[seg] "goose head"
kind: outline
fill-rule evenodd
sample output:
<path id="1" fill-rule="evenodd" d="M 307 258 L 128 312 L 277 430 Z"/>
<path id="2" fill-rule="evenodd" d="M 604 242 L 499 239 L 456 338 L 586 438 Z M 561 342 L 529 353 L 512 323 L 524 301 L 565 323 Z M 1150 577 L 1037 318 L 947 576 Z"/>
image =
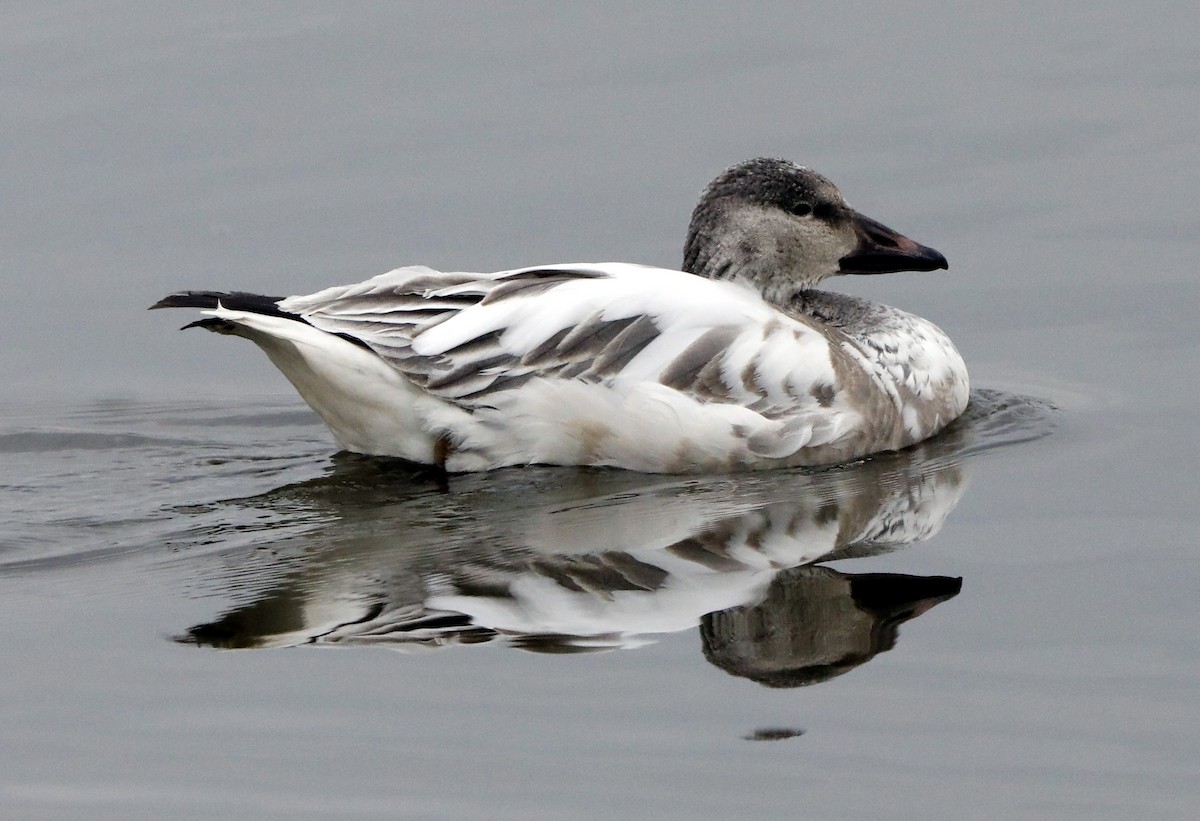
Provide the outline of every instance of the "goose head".
<path id="1" fill-rule="evenodd" d="M 853 210 L 836 187 L 822 175 L 785 160 L 761 158 L 745 161 L 726 170 L 706 187 L 692 215 L 684 251 L 684 271 L 715 279 L 742 278 L 754 284 L 768 301 L 784 306 L 798 292 L 812 288 L 826 278 L 840 274 L 877 274 L 902 271 L 927 271 L 949 267 L 944 256 Z"/>

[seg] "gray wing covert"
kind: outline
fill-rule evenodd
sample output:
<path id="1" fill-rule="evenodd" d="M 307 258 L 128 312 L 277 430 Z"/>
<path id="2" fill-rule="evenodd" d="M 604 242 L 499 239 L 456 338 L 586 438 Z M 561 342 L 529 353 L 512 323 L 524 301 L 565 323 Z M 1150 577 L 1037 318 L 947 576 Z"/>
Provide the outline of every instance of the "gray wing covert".
<path id="1" fill-rule="evenodd" d="M 331 288 L 310 296 L 287 298 L 281 307 L 297 313 L 319 329 L 357 338 L 424 389 L 463 406 L 485 405 L 493 394 L 516 387 L 534 377 L 553 377 L 600 381 L 616 373 L 660 333 L 652 317 L 646 315 L 614 316 L 603 308 L 603 287 L 568 294 L 559 292 L 569 283 L 601 283 L 605 275 L 589 269 L 532 269 L 496 274 L 444 273 L 425 268 L 402 268 L 358 285 Z M 452 333 L 441 333 L 452 342 L 432 341 L 428 333 L 444 323 L 452 323 Z M 581 307 L 588 312 L 580 321 Z"/>

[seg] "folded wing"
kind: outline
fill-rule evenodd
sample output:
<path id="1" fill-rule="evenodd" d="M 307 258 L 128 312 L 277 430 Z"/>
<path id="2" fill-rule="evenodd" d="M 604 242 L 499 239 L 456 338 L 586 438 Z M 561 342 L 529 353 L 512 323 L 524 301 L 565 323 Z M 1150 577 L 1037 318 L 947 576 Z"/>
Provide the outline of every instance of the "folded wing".
<path id="1" fill-rule="evenodd" d="M 679 392 L 699 405 L 737 406 L 769 422 L 774 435 L 752 437 L 763 430 L 746 430 L 753 451 L 770 456 L 834 440 L 839 435 L 835 403 L 837 380 L 829 339 L 801 319 L 785 316 L 739 284 L 706 280 L 687 273 L 625 264 L 548 266 L 492 274 L 444 273 L 418 267 L 399 269 L 356 285 L 336 287 L 279 302 L 280 309 L 301 316 L 317 328 L 359 340 L 429 393 L 467 409 L 496 406 L 505 394 L 539 379 L 571 380 L 608 386 L 618 392 L 649 382 Z"/>

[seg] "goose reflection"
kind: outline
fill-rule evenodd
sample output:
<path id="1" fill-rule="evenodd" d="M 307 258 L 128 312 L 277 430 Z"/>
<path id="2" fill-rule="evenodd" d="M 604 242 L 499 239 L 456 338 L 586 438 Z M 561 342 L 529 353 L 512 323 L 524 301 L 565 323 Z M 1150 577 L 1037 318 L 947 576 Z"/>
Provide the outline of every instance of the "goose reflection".
<path id="1" fill-rule="evenodd" d="M 725 671 L 771 687 L 794 687 L 816 683 L 841 675 L 894 646 L 900 624 L 957 595 L 961 588 L 961 578 L 876 573 L 849 575 L 825 566 L 815 565 L 784 570 L 772 581 L 762 602 L 708 614 L 701 620 L 701 634 L 706 660 Z"/>
<path id="2" fill-rule="evenodd" d="M 409 651 L 496 642 L 533 652 L 566 653 L 638 647 L 662 635 L 699 627 L 705 656 L 714 666 L 768 686 L 800 686 L 837 676 L 895 645 L 898 625 L 959 593 L 960 578 L 847 573 L 814 563 L 882 553 L 937 534 L 967 487 L 969 461 L 979 452 L 1046 433 L 1049 408 L 1001 395 L 979 394 L 963 419 L 934 439 L 912 449 L 833 469 L 709 478 L 650 476 L 605 470 L 541 469 L 465 476 L 443 495 L 392 463 L 356 457 L 341 458 L 327 477 L 230 504 L 286 512 L 315 524 L 311 530 L 271 545 L 289 570 L 249 602 L 186 632 L 178 641 L 223 649 L 303 645 L 378 645 Z M 263 569 L 249 560 L 226 579 L 230 590 L 245 590 Z"/>

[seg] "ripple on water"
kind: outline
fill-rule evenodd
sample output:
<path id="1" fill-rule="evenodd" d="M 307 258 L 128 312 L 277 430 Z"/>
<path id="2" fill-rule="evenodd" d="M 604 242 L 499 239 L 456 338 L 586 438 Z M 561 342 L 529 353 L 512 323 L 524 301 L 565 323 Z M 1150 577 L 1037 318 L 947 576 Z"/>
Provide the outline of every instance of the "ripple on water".
<path id="1" fill-rule="evenodd" d="M 173 506 L 209 502 L 231 493 L 251 493 L 318 473 L 329 450 L 328 439 L 312 414 L 290 402 L 249 402 L 239 407 L 177 403 L 100 402 L 80 408 L 12 409 L 0 427 L 0 521 L 7 532 L 0 535 L 0 572 L 30 571 L 97 561 L 137 553 L 161 553 L 179 528 L 180 518 L 170 510 Z"/>
<path id="2" fill-rule="evenodd" d="M 449 494 L 440 493 L 421 470 L 395 460 L 332 453 L 328 435 L 308 410 L 277 401 L 237 406 L 112 402 L 68 411 L 34 422 L 32 415 L 10 419 L 8 431 L 0 430 L 1 520 L 16 524 L 16 531 L 0 541 L 0 572 L 106 560 L 109 556 L 266 544 L 329 522 L 404 504 L 424 525 L 448 534 L 467 526 L 478 506 L 493 509 L 497 517 L 528 515 L 513 501 L 526 497 L 563 498 L 563 504 L 598 518 L 611 518 L 649 494 L 664 497 L 696 495 L 721 510 L 737 508 L 742 497 L 777 482 L 781 473 L 698 478 L 647 476 L 605 469 L 522 468 L 452 478 Z M 921 448 L 919 458 L 951 462 L 1047 435 L 1053 429 L 1055 410 L 1048 402 L 998 391 L 978 390 L 962 418 Z M 912 457 L 911 453 L 877 455 L 859 464 L 883 465 Z M 852 480 L 856 465 L 789 472 L 801 475 L 837 471 Z"/>
<path id="3" fill-rule="evenodd" d="M 184 445 L 195 443 L 187 440 L 171 439 L 128 433 L 106 433 L 87 431 L 23 431 L 0 435 L 0 453 L 41 453 L 76 450 L 124 450 L 160 446 L 165 444 Z"/>

